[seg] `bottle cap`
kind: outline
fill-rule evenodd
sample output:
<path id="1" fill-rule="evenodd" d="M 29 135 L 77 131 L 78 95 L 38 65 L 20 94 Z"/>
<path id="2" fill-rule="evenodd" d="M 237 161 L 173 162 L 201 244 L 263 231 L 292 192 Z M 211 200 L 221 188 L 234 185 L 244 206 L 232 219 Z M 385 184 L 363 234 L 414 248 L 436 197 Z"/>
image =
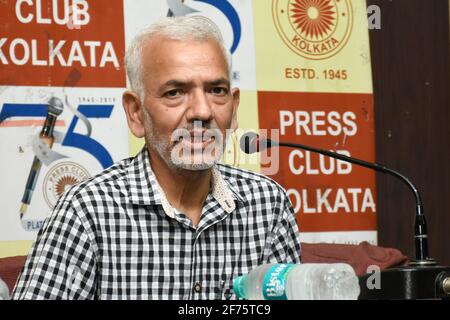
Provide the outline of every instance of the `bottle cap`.
<path id="1" fill-rule="evenodd" d="M 235 277 L 233 284 L 233 288 L 234 292 L 238 298 L 245 298 L 244 281 L 243 281 L 245 276 L 240 276 L 236 278 Z"/>

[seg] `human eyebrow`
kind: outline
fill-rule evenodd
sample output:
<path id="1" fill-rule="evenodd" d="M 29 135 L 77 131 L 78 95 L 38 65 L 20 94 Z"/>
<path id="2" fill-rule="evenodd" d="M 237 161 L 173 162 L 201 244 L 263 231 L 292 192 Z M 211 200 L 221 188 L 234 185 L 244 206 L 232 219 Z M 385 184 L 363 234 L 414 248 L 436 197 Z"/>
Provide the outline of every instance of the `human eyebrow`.
<path id="1" fill-rule="evenodd" d="M 183 87 L 187 85 L 187 83 L 183 81 L 179 80 L 171 79 L 173 80 L 170 80 L 165 83 L 164 82 L 164 87 Z"/>
<path id="2" fill-rule="evenodd" d="M 212 86 L 215 86 L 224 85 L 228 87 L 229 89 L 230 85 L 230 81 L 225 78 L 221 78 L 214 80 L 208 83 Z"/>

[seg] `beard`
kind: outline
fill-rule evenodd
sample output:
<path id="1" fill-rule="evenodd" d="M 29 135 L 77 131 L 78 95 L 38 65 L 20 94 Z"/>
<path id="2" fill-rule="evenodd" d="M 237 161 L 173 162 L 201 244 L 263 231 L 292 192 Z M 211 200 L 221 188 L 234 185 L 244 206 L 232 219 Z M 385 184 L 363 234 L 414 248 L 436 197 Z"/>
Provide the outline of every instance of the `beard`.
<path id="1" fill-rule="evenodd" d="M 173 131 L 169 141 L 157 129 L 154 125 L 150 115 L 144 106 L 143 109 L 146 144 L 153 148 L 170 169 L 178 170 L 201 171 L 210 169 L 219 161 L 223 153 L 225 146 L 223 134 L 218 127 L 210 122 L 195 121 Z"/>

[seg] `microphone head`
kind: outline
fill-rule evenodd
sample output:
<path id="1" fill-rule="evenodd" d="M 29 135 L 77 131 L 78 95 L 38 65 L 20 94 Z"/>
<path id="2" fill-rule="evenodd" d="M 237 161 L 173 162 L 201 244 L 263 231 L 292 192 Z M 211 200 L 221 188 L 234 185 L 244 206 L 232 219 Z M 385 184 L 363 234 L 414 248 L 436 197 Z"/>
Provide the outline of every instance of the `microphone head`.
<path id="1" fill-rule="evenodd" d="M 63 112 L 64 106 L 62 100 L 56 97 L 52 97 L 48 102 L 48 113 L 50 113 L 56 116 L 58 116 Z"/>
<path id="2" fill-rule="evenodd" d="M 253 132 L 248 132 L 243 135 L 242 136 L 240 140 L 240 147 L 242 151 L 248 154 L 251 154 L 259 151 L 259 136 L 257 133 Z"/>

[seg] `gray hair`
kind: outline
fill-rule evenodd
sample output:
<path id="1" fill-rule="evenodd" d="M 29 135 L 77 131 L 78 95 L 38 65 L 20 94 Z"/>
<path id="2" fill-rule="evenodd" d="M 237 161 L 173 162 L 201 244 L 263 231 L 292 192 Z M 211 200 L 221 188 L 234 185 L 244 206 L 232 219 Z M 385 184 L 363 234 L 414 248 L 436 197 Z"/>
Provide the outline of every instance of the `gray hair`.
<path id="1" fill-rule="evenodd" d="M 199 16 L 181 16 L 179 17 L 170 17 L 164 18 L 140 31 L 131 42 L 125 54 L 125 66 L 131 89 L 138 94 L 141 100 L 144 98 L 143 76 L 142 63 L 142 49 L 145 41 L 153 36 L 158 35 L 166 37 L 175 40 L 192 40 L 203 41 L 212 39 L 216 41 L 222 50 L 228 66 L 228 73 L 231 73 L 231 54 L 225 47 L 221 33 L 216 24 L 207 18 Z"/>

